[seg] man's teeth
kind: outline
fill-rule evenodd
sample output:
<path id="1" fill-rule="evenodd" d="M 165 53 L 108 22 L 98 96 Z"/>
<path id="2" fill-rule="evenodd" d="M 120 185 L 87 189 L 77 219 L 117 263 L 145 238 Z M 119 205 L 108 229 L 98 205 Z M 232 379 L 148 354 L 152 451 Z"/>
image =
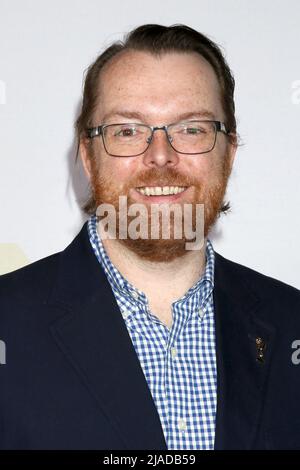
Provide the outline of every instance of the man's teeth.
<path id="1" fill-rule="evenodd" d="M 171 186 L 165 186 L 163 187 L 149 187 L 135 188 L 142 194 L 148 196 L 171 195 L 176 194 L 183 192 L 186 188 L 187 187 Z"/>

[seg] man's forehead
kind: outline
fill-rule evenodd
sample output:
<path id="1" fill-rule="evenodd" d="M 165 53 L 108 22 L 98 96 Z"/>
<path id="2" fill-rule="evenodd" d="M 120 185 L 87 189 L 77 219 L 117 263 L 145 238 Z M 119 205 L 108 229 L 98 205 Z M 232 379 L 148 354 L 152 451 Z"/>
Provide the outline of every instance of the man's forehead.
<path id="1" fill-rule="evenodd" d="M 107 100 L 100 100 L 98 108 L 95 116 L 97 121 L 105 123 L 114 122 L 122 122 L 125 120 L 138 122 L 139 121 L 153 125 L 168 124 L 186 119 L 200 119 L 223 120 L 223 114 L 221 105 L 212 102 L 204 96 L 202 99 L 194 100 L 186 99 L 181 101 L 169 99 L 165 96 L 164 99 L 143 97 L 138 100 L 127 97 L 119 100 L 115 95 L 113 101 Z"/>
<path id="2" fill-rule="evenodd" d="M 211 113 L 217 113 L 220 99 L 219 86 L 216 75 L 209 63 L 198 54 L 194 53 L 170 53 L 157 57 L 149 53 L 136 51 L 124 53 L 114 59 L 103 71 L 100 77 L 99 90 L 99 101 L 101 105 L 102 116 L 112 112 L 119 113 L 120 109 L 128 111 L 138 111 L 139 106 L 149 106 L 149 113 L 155 113 L 163 107 L 166 111 L 175 112 L 178 107 L 183 107 L 183 112 L 187 112 L 191 109 L 199 112 L 203 109 Z"/>
<path id="3" fill-rule="evenodd" d="M 142 88 L 149 88 L 158 84 L 168 82 L 171 86 L 175 86 L 183 82 L 194 88 L 199 84 L 207 83 L 215 87 L 218 83 L 216 75 L 211 65 L 200 54 L 193 52 L 186 53 L 176 52 L 165 53 L 159 56 L 154 55 L 148 52 L 140 51 L 126 51 L 118 54 L 105 65 L 100 75 L 99 80 L 100 90 L 103 89 L 107 92 L 115 87 L 114 92 L 121 90 L 130 86 L 132 82 Z"/>

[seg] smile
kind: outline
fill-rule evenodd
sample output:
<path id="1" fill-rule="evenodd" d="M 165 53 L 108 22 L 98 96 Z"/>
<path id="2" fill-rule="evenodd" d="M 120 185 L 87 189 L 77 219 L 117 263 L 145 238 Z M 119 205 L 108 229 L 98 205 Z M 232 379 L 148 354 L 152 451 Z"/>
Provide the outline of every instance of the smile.
<path id="1" fill-rule="evenodd" d="M 136 188 L 137 191 L 146 196 L 176 195 L 186 190 L 187 189 L 186 187 L 176 186 L 165 186 L 161 187 L 161 186 L 152 187 L 146 186 L 147 187 L 142 187 Z"/>

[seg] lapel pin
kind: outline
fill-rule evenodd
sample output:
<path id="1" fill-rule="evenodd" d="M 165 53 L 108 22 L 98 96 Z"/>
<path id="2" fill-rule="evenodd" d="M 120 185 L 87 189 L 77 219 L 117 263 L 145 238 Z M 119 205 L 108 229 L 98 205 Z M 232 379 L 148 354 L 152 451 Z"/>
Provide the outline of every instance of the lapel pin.
<path id="1" fill-rule="evenodd" d="M 264 340 L 260 337 L 258 337 L 255 339 L 257 354 L 256 358 L 259 362 L 263 363 L 265 359 L 264 357 L 264 353 L 266 348 L 266 344 Z"/>

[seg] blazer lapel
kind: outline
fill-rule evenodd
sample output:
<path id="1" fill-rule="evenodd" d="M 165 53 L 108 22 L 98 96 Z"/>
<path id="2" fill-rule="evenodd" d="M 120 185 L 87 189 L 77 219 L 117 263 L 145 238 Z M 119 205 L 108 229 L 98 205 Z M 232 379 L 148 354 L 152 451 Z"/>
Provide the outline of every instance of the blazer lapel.
<path id="1" fill-rule="evenodd" d="M 268 371 L 270 365 L 274 334 L 274 328 L 260 319 L 260 310 L 262 306 L 259 299 L 241 275 L 240 270 L 216 252 L 214 301 L 216 329 L 217 371 L 217 388 L 218 392 L 215 443 L 215 449 L 252 449 L 255 445 L 255 440 L 258 431 Z"/>
<path id="2" fill-rule="evenodd" d="M 52 335 L 67 359 L 72 365 L 96 402 L 127 449 L 167 449 L 159 417 L 139 361 L 117 304 L 105 275 L 92 250 L 88 237 L 86 223 L 79 234 L 61 255 L 59 272 L 56 284 L 48 302 L 65 313 L 51 327 Z"/>

